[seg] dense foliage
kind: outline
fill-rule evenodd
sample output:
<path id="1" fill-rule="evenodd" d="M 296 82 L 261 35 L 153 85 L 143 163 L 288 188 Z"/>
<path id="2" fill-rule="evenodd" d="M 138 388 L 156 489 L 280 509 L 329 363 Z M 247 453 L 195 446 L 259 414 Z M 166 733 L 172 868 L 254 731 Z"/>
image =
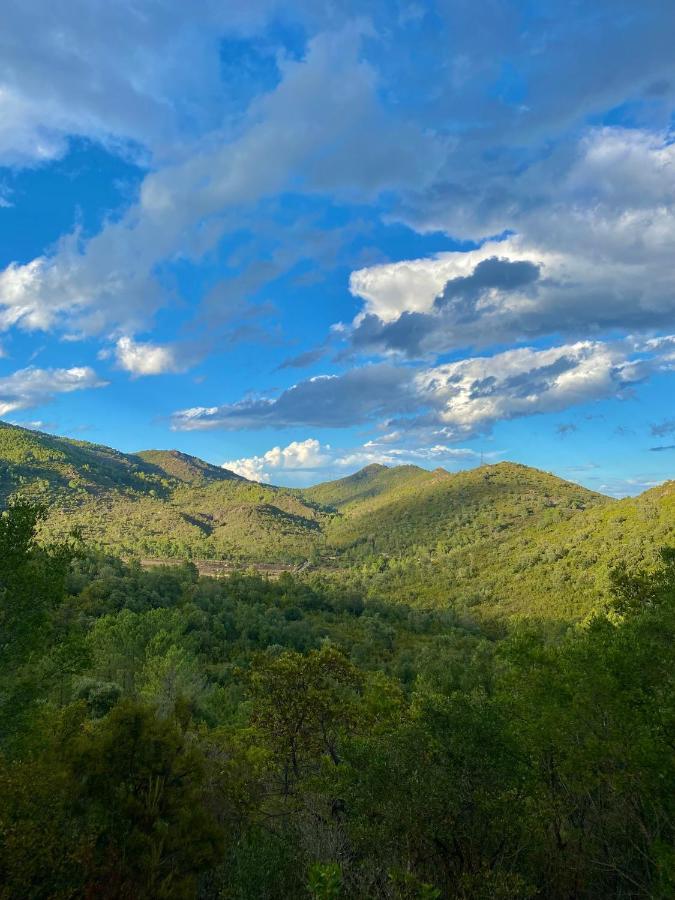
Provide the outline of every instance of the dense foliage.
<path id="1" fill-rule="evenodd" d="M 35 539 L 42 511 L 17 501 L 0 518 L 0 898 L 18 898 L 467 898 L 669 898 L 675 890 L 673 826 L 675 787 L 675 553 L 666 551 L 653 571 L 615 567 L 603 607 L 577 625 L 478 620 L 468 605 L 388 603 L 333 575 L 282 576 L 275 582 L 250 573 L 219 580 L 200 577 L 194 564 L 148 570 L 87 549 L 75 537 L 55 544 Z"/>
<path id="2" fill-rule="evenodd" d="M 414 466 L 369 466 L 353 475 L 300 491 L 258 484 L 177 451 L 148 451 L 126 455 L 102 446 L 43 434 L 0 423 L 0 500 L 30 498 L 48 507 L 40 531 L 50 541 L 77 525 L 89 546 L 110 554 L 149 561 L 192 559 L 207 573 L 220 562 L 229 569 L 252 565 L 262 570 L 308 568 L 373 600 L 401 602 L 410 606 L 464 609 L 483 620 L 534 614 L 554 620 L 580 619 L 602 603 L 608 589 L 607 572 L 622 560 L 636 567 L 655 567 L 660 547 L 673 543 L 675 535 L 675 482 L 671 482 L 637 497 L 617 502 L 544 472 L 507 462 L 452 474 L 440 469 L 431 472 Z"/>

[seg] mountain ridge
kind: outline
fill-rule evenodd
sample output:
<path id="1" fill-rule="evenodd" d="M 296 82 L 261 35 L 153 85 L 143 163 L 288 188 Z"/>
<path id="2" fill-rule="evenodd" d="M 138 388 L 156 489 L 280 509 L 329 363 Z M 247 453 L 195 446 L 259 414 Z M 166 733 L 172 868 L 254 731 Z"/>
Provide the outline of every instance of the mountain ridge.
<path id="1" fill-rule="evenodd" d="M 78 525 L 87 543 L 112 554 L 150 559 L 181 558 L 224 562 L 229 568 L 262 565 L 306 566 L 358 582 L 360 589 L 374 596 L 415 605 L 475 604 L 497 616 L 533 611 L 546 616 L 555 608 L 569 617 L 585 613 L 603 598 L 610 568 L 623 561 L 653 564 L 660 547 L 675 542 L 675 481 L 619 502 L 552 474 L 517 463 L 503 462 L 450 473 L 443 469 L 371 464 L 352 474 L 303 489 L 287 488 L 255 482 L 177 450 L 148 450 L 129 455 L 104 446 L 0 424 L 0 505 L 19 495 L 31 497 L 49 507 L 43 529 L 46 537 L 60 536 Z"/>

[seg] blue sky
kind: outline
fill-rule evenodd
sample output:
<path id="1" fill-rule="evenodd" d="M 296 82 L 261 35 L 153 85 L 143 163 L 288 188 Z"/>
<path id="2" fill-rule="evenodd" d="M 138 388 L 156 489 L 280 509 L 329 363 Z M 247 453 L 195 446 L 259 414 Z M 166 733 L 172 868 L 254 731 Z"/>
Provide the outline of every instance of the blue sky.
<path id="1" fill-rule="evenodd" d="M 599 0 L 592 4 L 562 0 L 437 0 L 433 2 L 172 2 L 73 0 L 67 4 L 7 0 L 0 40 L 0 413 L 4 420 L 130 450 L 174 446 L 252 477 L 295 486 L 345 474 L 373 461 L 455 469 L 504 458 L 534 465 L 615 495 L 633 494 L 673 476 L 675 453 L 675 143 L 673 139 L 675 6 L 668 0 Z"/>

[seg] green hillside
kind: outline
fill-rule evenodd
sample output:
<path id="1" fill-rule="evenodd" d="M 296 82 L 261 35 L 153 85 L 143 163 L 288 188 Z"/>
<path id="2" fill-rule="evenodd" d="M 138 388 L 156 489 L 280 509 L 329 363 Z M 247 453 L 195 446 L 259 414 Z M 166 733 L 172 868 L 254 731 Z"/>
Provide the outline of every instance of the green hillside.
<path id="1" fill-rule="evenodd" d="M 501 543 L 513 533 L 536 522 L 562 521 L 586 509 L 611 503 L 607 498 L 544 472 L 511 463 L 501 463 L 452 474 L 440 468 L 432 472 L 412 466 L 369 468 L 349 478 L 319 486 L 306 492 L 311 499 L 327 498 L 341 512 L 327 524 L 327 540 L 352 560 L 379 553 L 397 554 L 424 549 L 434 549 L 443 554 L 468 545 L 474 546 L 487 540 Z"/>
<path id="2" fill-rule="evenodd" d="M 6 424 L 0 422 L 0 499 L 5 502 L 9 495 L 17 491 L 42 496 L 47 500 L 99 494 L 103 491 L 133 491 L 143 493 L 162 491 L 168 487 L 164 472 L 141 458 L 123 453 L 101 445 L 59 437 Z"/>
<path id="3" fill-rule="evenodd" d="M 163 473 L 164 476 L 186 484 L 204 484 L 212 482 L 231 480 L 246 480 L 228 470 L 208 463 L 200 459 L 176 450 L 148 450 L 138 452 L 134 456 L 152 467 L 155 471 Z"/>
<path id="4" fill-rule="evenodd" d="M 88 544 L 122 556 L 223 560 L 237 565 L 311 562 L 313 568 L 342 583 L 349 582 L 370 597 L 418 606 L 475 610 L 492 618 L 534 614 L 563 619 L 584 615 L 606 597 L 609 570 L 623 559 L 635 566 L 655 564 L 659 547 L 675 542 L 675 488 L 672 482 L 634 498 L 615 501 L 550 474 L 510 462 L 451 474 L 441 468 L 431 471 L 412 466 L 371 465 L 350 476 L 299 491 L 251 482 L 226 470 L 180 452 L 153 450 L 128 455 L 97 445 L 0 424 L 0 497 L 5 504 L 12 495 L 27 495 L 43 501 L 50 510 L 42 531 L 48 539 L 78 526 Z"/>
<path id="5" fill-rule="evenodd" d="M 0 499 L 5 504 L 12 495 L 27 496 L 46 504 L 50 510 L 42 530 L 48 538 L 78 526 L 88 544 L 126 555 L 228 559 L 236 562 L 259 561 L 302 562 L 322 540 L 319 515 L 314 504 L 305 504 L 296 492 L 250 482 L 229 471 L 177 451 L 145 451 L 135 454 L 125 454 L 100 445 L 67 439 L 0 423 Z"/>
<path id="6" fill-rule="evenodd" d="M 431 477 L 431 472 L 412 465 L 398 466 L 391 468 L 378 464 L 372 464 L 351 475 L 341 479 L 317 485 L 303 491 L 305 496 L 322 505 L 343 512 L 357 506 L 371 502 L 380 497 L 388 498 L 395 492 L 414 484 L 426 481 Z"/>
<path id="7" fill-rule="evenodd" d="M 541 616 L 567 620 L 584 614 L 606 601 L 611 570 L 620 564 L 651 569 L 657 565 L 661 547 L 675 545 L 675 482 L 670 481 L 639 496 L 616 501 L 594 497 L 584 510 L 577 508 L 573 487 L 559 482 L 560 492 L 549 496 L 538 510 L 531 504 L 541 496 L 537 492 L 518 494 L 517 490 L 479 499 L 472 508 L 464 507 L 465 520 L 458 516 L 454 532 L 448 519 L 448 534 L 435 545 L 418 545 L 414 552 L 392 554 L 375 552 L 350 568 L 349 578 L 372 597 L 384 597 L 419 606 L 449 605 L 488 617 Z M 493 489 L 502 477 L 508 483 L 516 467 L 507 467 L 496 472 Z M 357 544 L 349 552 L 362 551 L 364 544 Z"/>

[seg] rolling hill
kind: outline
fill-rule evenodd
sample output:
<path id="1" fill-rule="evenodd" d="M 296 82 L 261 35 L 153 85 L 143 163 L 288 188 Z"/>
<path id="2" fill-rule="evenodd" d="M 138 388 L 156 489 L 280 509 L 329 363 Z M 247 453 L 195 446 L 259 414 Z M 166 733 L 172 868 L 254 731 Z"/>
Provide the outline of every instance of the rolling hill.
<path id="1" fill-rule="evenodd" d="M 44 530 L 48 535 L 60 534 L 77 525 L 88 542 L 118 554 L 166 557 L 224 558 L 240 563 L 251 561 L 302 561 L 321 539 L 320 516 L 314 504 L 305 503 L 296 492 L 250 482 L 229 471 L 177 451 L 144 451 L 128 455 L 104 446 L 31 431 L 2 423 L 0 427 L 0 501 L 6 503 L 12 495 L 20 494 L 34 498 L 50 507 Z"/>
<path id="2" fill-rule="evenodd" d="M 512 463 L 501 463 L 452 474 L 442 469 L 430 471 L 413 466 L 370 467 L 345 479 L 320 485 L 304 492 L 306 497 L 329 506 L 339 513 L 326 523 L 327 541 L 353 561 L 375 554 L 394 555 L 432 549 L 440 553 L 487 540 L 500 543 L 510 535 L 532 525 L 574 516 L 577 512 L 611 503 L 608 498 L 539 470 Z"/>
<path id="3" fill-rule="evenodd" d="M 49 507 L 44 533 L 54 537 L 77 525 L 89 544 L 123 555 L 223 560 L 236 565 L 310 562 L 326 576 L 355 584 L 367 595 L 422 606 L 452 605 L 496 617 L 531 614 L 569 618 L 583 614 L 606 595 L 609 568 L 624 560 L 635 565 L 655 563 L 660 547 L 675 543 L 675 481 L 633 498 L 616 501 L 545 472 L 508 462 L 455 473 L 404 466 L 371 465 L 347 477 L 299 491 L 257 483 L 178 451 L 149 450 L 130 455 L 102 446 L 0 424 L 0 501 L 6 503 L 13 494 L 29 495 Z"/>

